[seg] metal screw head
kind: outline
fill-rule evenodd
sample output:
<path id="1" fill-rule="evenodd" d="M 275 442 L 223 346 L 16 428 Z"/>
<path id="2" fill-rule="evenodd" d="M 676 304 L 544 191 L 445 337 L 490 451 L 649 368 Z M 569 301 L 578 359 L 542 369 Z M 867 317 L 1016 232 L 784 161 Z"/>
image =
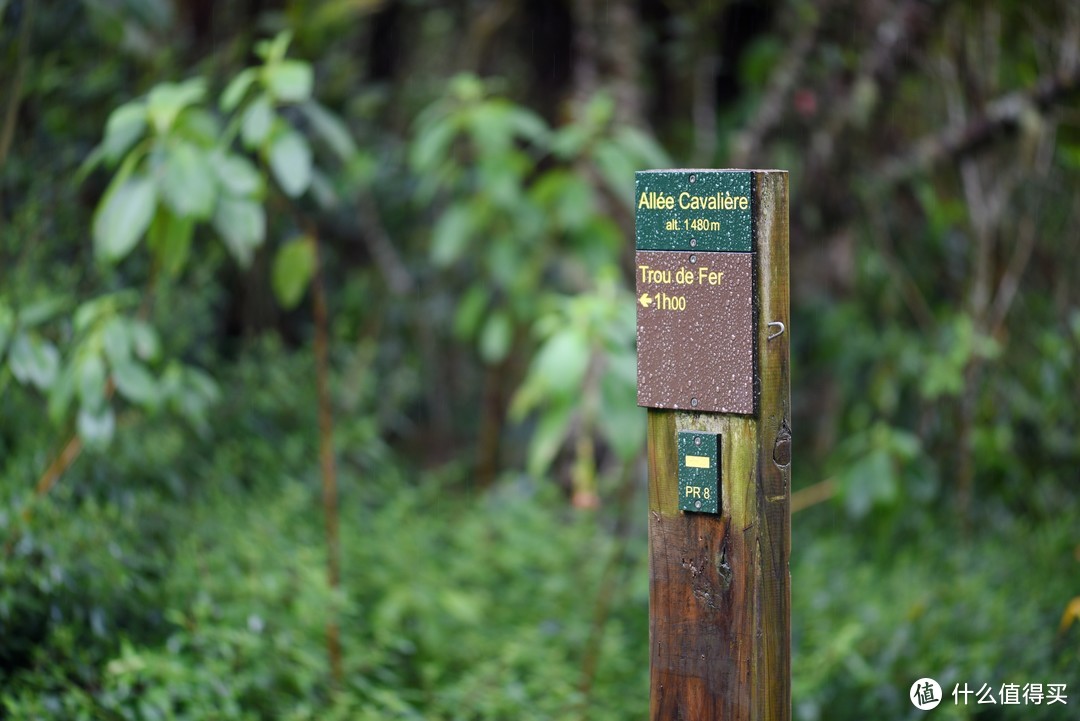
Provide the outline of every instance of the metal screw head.
<path id="1" fill-rule="evenodd" d="M 692 398 L 691 401 L 691 405 L 692 407 L 696 407 L 698 404 L 698 399 L 694 398 Z"/>
<path id="2" fill-rule="evenodd" d="M 701 444 L 701 439 L 698 437 L 697 436 L 694 440 L 694 442 L 696 446 L 700 446 Z"/>
<path id="3" fill-rule="evenodd" d="M 694 183 L 696 179 L 696 175 L 694 174 L 690 174 L 688 179 L 690 183 Z"/>
<path id="4" fill-rule="evenodd" d="M 696 254 L 692 254 L 689 259 L 690 262 L 692 263 L 696 263 Z"/>
<path id="5" fill-rule="evenodd" d="M 691 238 L 689 242 L 689 243 L 691 247 L 696 247 L 697 243 L 696 238 Z"/>
<path id="6" fill-rule="evenodd" d="M 695 503 L 695 507 L 698 508 L 702 507 L 701 506 L 701 501 L 696 501 Z"/>

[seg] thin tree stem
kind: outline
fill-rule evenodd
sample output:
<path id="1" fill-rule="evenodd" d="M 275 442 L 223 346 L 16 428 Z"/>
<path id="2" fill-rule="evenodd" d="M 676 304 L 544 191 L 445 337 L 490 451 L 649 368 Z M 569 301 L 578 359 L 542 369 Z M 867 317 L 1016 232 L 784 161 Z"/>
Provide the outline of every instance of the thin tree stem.
<path id="1" fill-rule="evenodd" d="M 340 588 L 340 548 L 338 490 L 333 445 L 333 421 L 329 385 L 329 356 L 328 315 L 324 280 L 317 233 L 312 230 L 310 237 L 315 258 L 315 271 L 313 281 L 314 347 L 319 416 L 319 450 L 322 480 L 322 492 L 327 550 L 327 578 L 330 589 L 335 592 Z M 343 675 L 341 643 L 336 610 L 329 612 L 326 626 L 328 655 L 333 686 L 337 689 L 342 685 Z"/>

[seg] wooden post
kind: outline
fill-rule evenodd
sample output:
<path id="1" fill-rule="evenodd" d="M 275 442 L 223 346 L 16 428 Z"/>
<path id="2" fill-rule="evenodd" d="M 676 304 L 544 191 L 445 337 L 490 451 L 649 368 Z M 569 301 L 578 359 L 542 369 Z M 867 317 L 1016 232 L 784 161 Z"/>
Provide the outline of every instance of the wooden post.
<path id="1" fill-rule="evenodd" d="M 642 171 L 636 177 L 639 405 L 648 406 L 651 716 L 652 721 L 788 721 L 791 717 L 790 678 L 790 472 L 788 178 L 786 171 L 675 171 Z"/>

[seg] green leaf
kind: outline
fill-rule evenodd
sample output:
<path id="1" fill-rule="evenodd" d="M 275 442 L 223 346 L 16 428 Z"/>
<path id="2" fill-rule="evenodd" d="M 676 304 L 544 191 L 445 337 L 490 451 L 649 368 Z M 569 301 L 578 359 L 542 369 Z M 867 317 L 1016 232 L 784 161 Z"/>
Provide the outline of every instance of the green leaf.
<path id="1" fill-rule="evenodd" d="M 307 142 L 299 133 L 290 130 L 276 137 L 270 147 L 268 159 L 271 170 L 278 183 L 286 194 L 291 197 L 298 197 L 309 187 L 312 177 L 312 152 Z"/>
<path id="2" fill-rule="evenodd" d="M 479 348 L 481 358 L 488 364 L 495 364 L 505 359 L 509 352 L 512 342 L 513 330 L 510 318 L 505 311 L 496 311 L 490 315 L 481 332 Z"/>
<path id="3" fill-rule="evenodd" d="M 536 374 L 549 391 L 559 394 L 575 394 L 583 382 L 590 358 L 590 346 L 588 338 L 574 327 L 568 327 L 549 338 L 537 353 L 532 372 Z"/>
<path id="4" fill-rule="evenodd" d="M 105 136 L 101 148 L 105 159 L 111 163 L 118 161 L 146 131 L 146 106 L 141 100 L 122 105 L 114 110 L 110 115 L 106 124 Z"/>
<path id="5" fill-rule="evenodd" d="M 252 68 L 248 68 L 239 73 L 231 80 L 222 94 L 220 102 L 220 107 L 224 112 L 229 113 L 236 109 L 256 78 L 256 71 Z"/>
<path id="6" fill-rule="evenodd" d="M 152 361 L 159 358 L 161 351 L 160 339 L 156 330 L 147 321 L 135 320 L 130 323 L 129 327 L 134 351 L 136 356 L 143 361 Z"/>
<path id="7" fill-rule="evenodd" d="M 56 381 L 49 390 L 47 409 L 50 420 L 54 423 L 58 424 L 65 420 L 69 406 L 74 397 L 76 389 L 76 378 L 74 366 L 70 365 L 59 373 Z"/>
<path id="8" fill-rule="evenodd" d="M 254 249 L 264 241 L 266 223 L 264 211 L 260 204 L 252 201 L 225 196 L 219 199 L 212 221 L 214 227 L 221 235 L 229 251 L 244 268 L 250 264 Z"/>
<path id="9" fill-rule="evenodd" d="M 310 64 L 296 60 L 286 60 L 268 65 L 263 68 L 263 81 L 270 92 L 276 99 L 287 102 L 298 102 L 308 99 L 311 95 L 313 84 L 313 73 Z"/>
<path id="10" fill-rule="evenodd" d="M 446 267 L 459 259 L 465 252 L 474 229 L 473 211 L 470 206 L 463 204 L 454 204 L 438 220 L 433 230 L 431 253 L 433 263 L 440 267 Z"/>
<path id="11" fill-rule="evenodd" d="M 487 307 L 490 294 L 490 289 L 484 283 L 477 283 L 470 288 L 459 302 L 454 318 L 453 329 L 455 337 L 462 341 L 473 337 L 477 331 L 484 312 Z"/>
<path id="12" fill-rule="evenodd" d="M 179 142 L 170 146 L 166 152 L 162 182 L 162 193 L 165 203 L 181 218 L 192 218 L 200 220 L 209 218 L 213 210 L 217 192 L 214 172 L 206 152 L 189 143 Z"/>
<path id="13" fill-rule="evenodd" d="M 235 196 L 256 196 L 261 193 L 263 186 L 262 177 L 255 165 L 245 157 L 233 153 L 225 154 L 216 153 L 211 156 L 211 161 L 219 181 L 228 193 Z"/>
<path id="14" fill-rule="evenodd" d="M 884 449 L 874 449 L 857 460 L 840 476 L 841 493 L 846 509 L 851 517 L 858 519 L 864 517 L 874 506 L 888 506 L 894 504 L 899 495 L 899 481 L 890 455 Z"/>
<path id="15" fill-rule="evenodd" d="M 542 145 L 548 140 L 549 129 L 541 117 L 532 112 L 520 107 L 514 107 L 509 114 L 509 119 L 511 126 L 517 135 L 523 137 L 537 145 Z"/>
<path id="16" fill-rule="evenodd" d="M 119 393 L 133 403 L 141 405 L 155 405 L 159 397 L 157 382 L 143 364 L 130 361 L 113 367 L 112 378 Z"/>
<path id="17" fill-rule="evenodd" d="M 317 261 L 314 244 L 311 238 L 305 236 L 291 240 L 280 248 L 275 258 L 272 277 L 274 291 L 281 305 L 287 309 L 294 308 L 300 301 L 315 271 Z"/>
<path id="18" fill-rule="evenodd" d="M 156 131 L 162 135 L 167 134 L 182 110 L 189 106 L 201 101 L 205 95 L 205 82 L 200 78 L 194 78 L 181 83 L 165 83 L 155 86 L 148 95 L 147 108 L 147 114 Z"/>
<path id="19" fill-rule="evenodd" d="M 288 30 L 281 32 L 271 40 L 267 40 L 259 41 L 255 46 L 255 52 L 268 63 L 274 63 L 279 61 L 284 57 L 292 38 L 292 32 Z"/>
<path id="20" fill-rule="evenodd" d="M 535 432 L 529 443 L 527 465 L 530 474 L 536 477 L 540 477 L 547 471 L 557 454 L 567 434 L 575 406 L 572 404 L 562 403 L 547 408 L 540 418 Z"/>
<path id="21" fill-rule="evenodd" d="M 106 405 L 102 408 L 93 410 L 85 408 L 80 409 L 77 419 L 77 430 L 87 446 L 95 448 L 105 447 L 111 440 L 115 432 L 115 414 L 112 408 Z"/>
<path id="22" fill-rule="evenodd" d="M 308 101 L 299 106 L 310 122 L 313 130 L 342 161 L 347 161 L 358 152 L 356 145 L 345 123 L 337 116 L 315 101 Z"/>
<path id="23" fill-rule="evenodd" d="M 180 274 L 189 257 L 195 222 L 193 218 L 179 218 L 161 206 L 155 216 L 148 233 L 148 245 L 156 255 L 162 271 L 168 276 L 174 278 Z"/>
<path id="24" fill-rule="evenodd" d="M 219 142 L 222 130 L 217 116 L 202 108 L 186 108 L 178 117 L 174 137 L 179 137 L 192 142 L 200 148 L 210 148 Z"/>
<path id="25" fill-rule="evenodd" d="M 615 143 L 608 141 L 599 142 L 594 151 L 593 158 L 597 168 L 614 196 L 623 202 L 628 207 L 633 207 L 634 184 L 633 183 L 634 171 L 638 167 L 634 159 Z"/>
<path id="26" fill-rule="evenodd" d="M 51 386 L 57 375 L 60 364 L 60 356 L 55 346 L 34 333 L 20 333 L 15 337 L 10 350 L 8 362 L 13 376 L 22 384 L 31 384 L 43 390 Z"/>
<path id="27" fill-rule="evenodd" d="M 410 157 L 413 168 L 421 173 L 428 172 L 433 172 L 446 156 L 449 148 L 457 133 L 457 128 L 450 118 L 446 118 L 423 129 L 417 136 L 412 145 Z"/>
<path id="28" fill-rule="evenodd" d="M 260 147 L 266 139 L 272 126 L 274 114 L 269 97 L 264 93 L 258 96 L 255 101 L 251 103 L 243 113 L 241 124 L 241 135 L 246 146 L 250 148 Z"/>
<path id="29" fill-rule="evenodd" d="M 601 402 L 605 411 L 598 420 L 599 429 L 608 443 L 619 457 L 626 461 L 632 460 L 644 447 L 646 434 L 647 414 L 637 406 L 636 393 L 636 355 L 629 349 L 625 353 L 607 356 L 605 370 L 601 378 Z"/>
<path id="30" fill-rule="evenodd" d="M 2 360 L 13 330 L 15 321 L 14 316 L 10 309 L 4 306 L 0 305 L 0 360 Z"/>
<path id="31" fill-rule="evenodd" d="M 132 337 L 129 324 L 126 320 L 120 317 L 112 317 L 106 324 L 102 333 L 102 338 L 105 354 L 111 366 L 115 367 L 130 362 L 132 347 Z"/>
<path id="32" fill-rule="evenodd" d="M 93 233 L 96 256 L 111 262 L 116 262 L 128 255 L 146 231 L 153 217 L 157 198 L 153 180 L 141 174 L 132 176 L 117 186 L 110 187 L 98 208 L 93 221 Z"/>
<path id="33" fill-rule="evenodd" d="M 105 405 L 106 377 L 106 369 L 105 364 L 101 356 L 96 354 L 92 354 L 84 357 L 78 365 L 78 393 L 83 408 L 95 413 L 101 410 Z"/>
<path id="34" fill-rule="evenodd" d="M 65 309 L 66 304 L 64 299 L 60 297 L 49 297 L 42 300 L 30 303 L 20 308 L 18 314 L 18 325 L 25 329 L 40 325 L 53 318 Z"/>

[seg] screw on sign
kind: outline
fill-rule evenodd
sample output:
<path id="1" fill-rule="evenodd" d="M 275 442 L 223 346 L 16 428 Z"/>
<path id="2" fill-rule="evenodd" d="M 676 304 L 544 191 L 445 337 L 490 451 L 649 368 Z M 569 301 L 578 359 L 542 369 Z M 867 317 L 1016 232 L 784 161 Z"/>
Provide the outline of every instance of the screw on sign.
<path id="1" fill-rule="evenodd" d="M 788 264 L 788 177 L 785 171 L 663 170 L 636 173 L 636 248 L 635 263 L 638 346 L 638 404 L 648 408 L 650 601 L 650 719 L 723 719 L 727 721 L 789 721 L 791 717 L 790 679 L 790 592 L 788 574 L 790 547 L 790 444 Z"/>

